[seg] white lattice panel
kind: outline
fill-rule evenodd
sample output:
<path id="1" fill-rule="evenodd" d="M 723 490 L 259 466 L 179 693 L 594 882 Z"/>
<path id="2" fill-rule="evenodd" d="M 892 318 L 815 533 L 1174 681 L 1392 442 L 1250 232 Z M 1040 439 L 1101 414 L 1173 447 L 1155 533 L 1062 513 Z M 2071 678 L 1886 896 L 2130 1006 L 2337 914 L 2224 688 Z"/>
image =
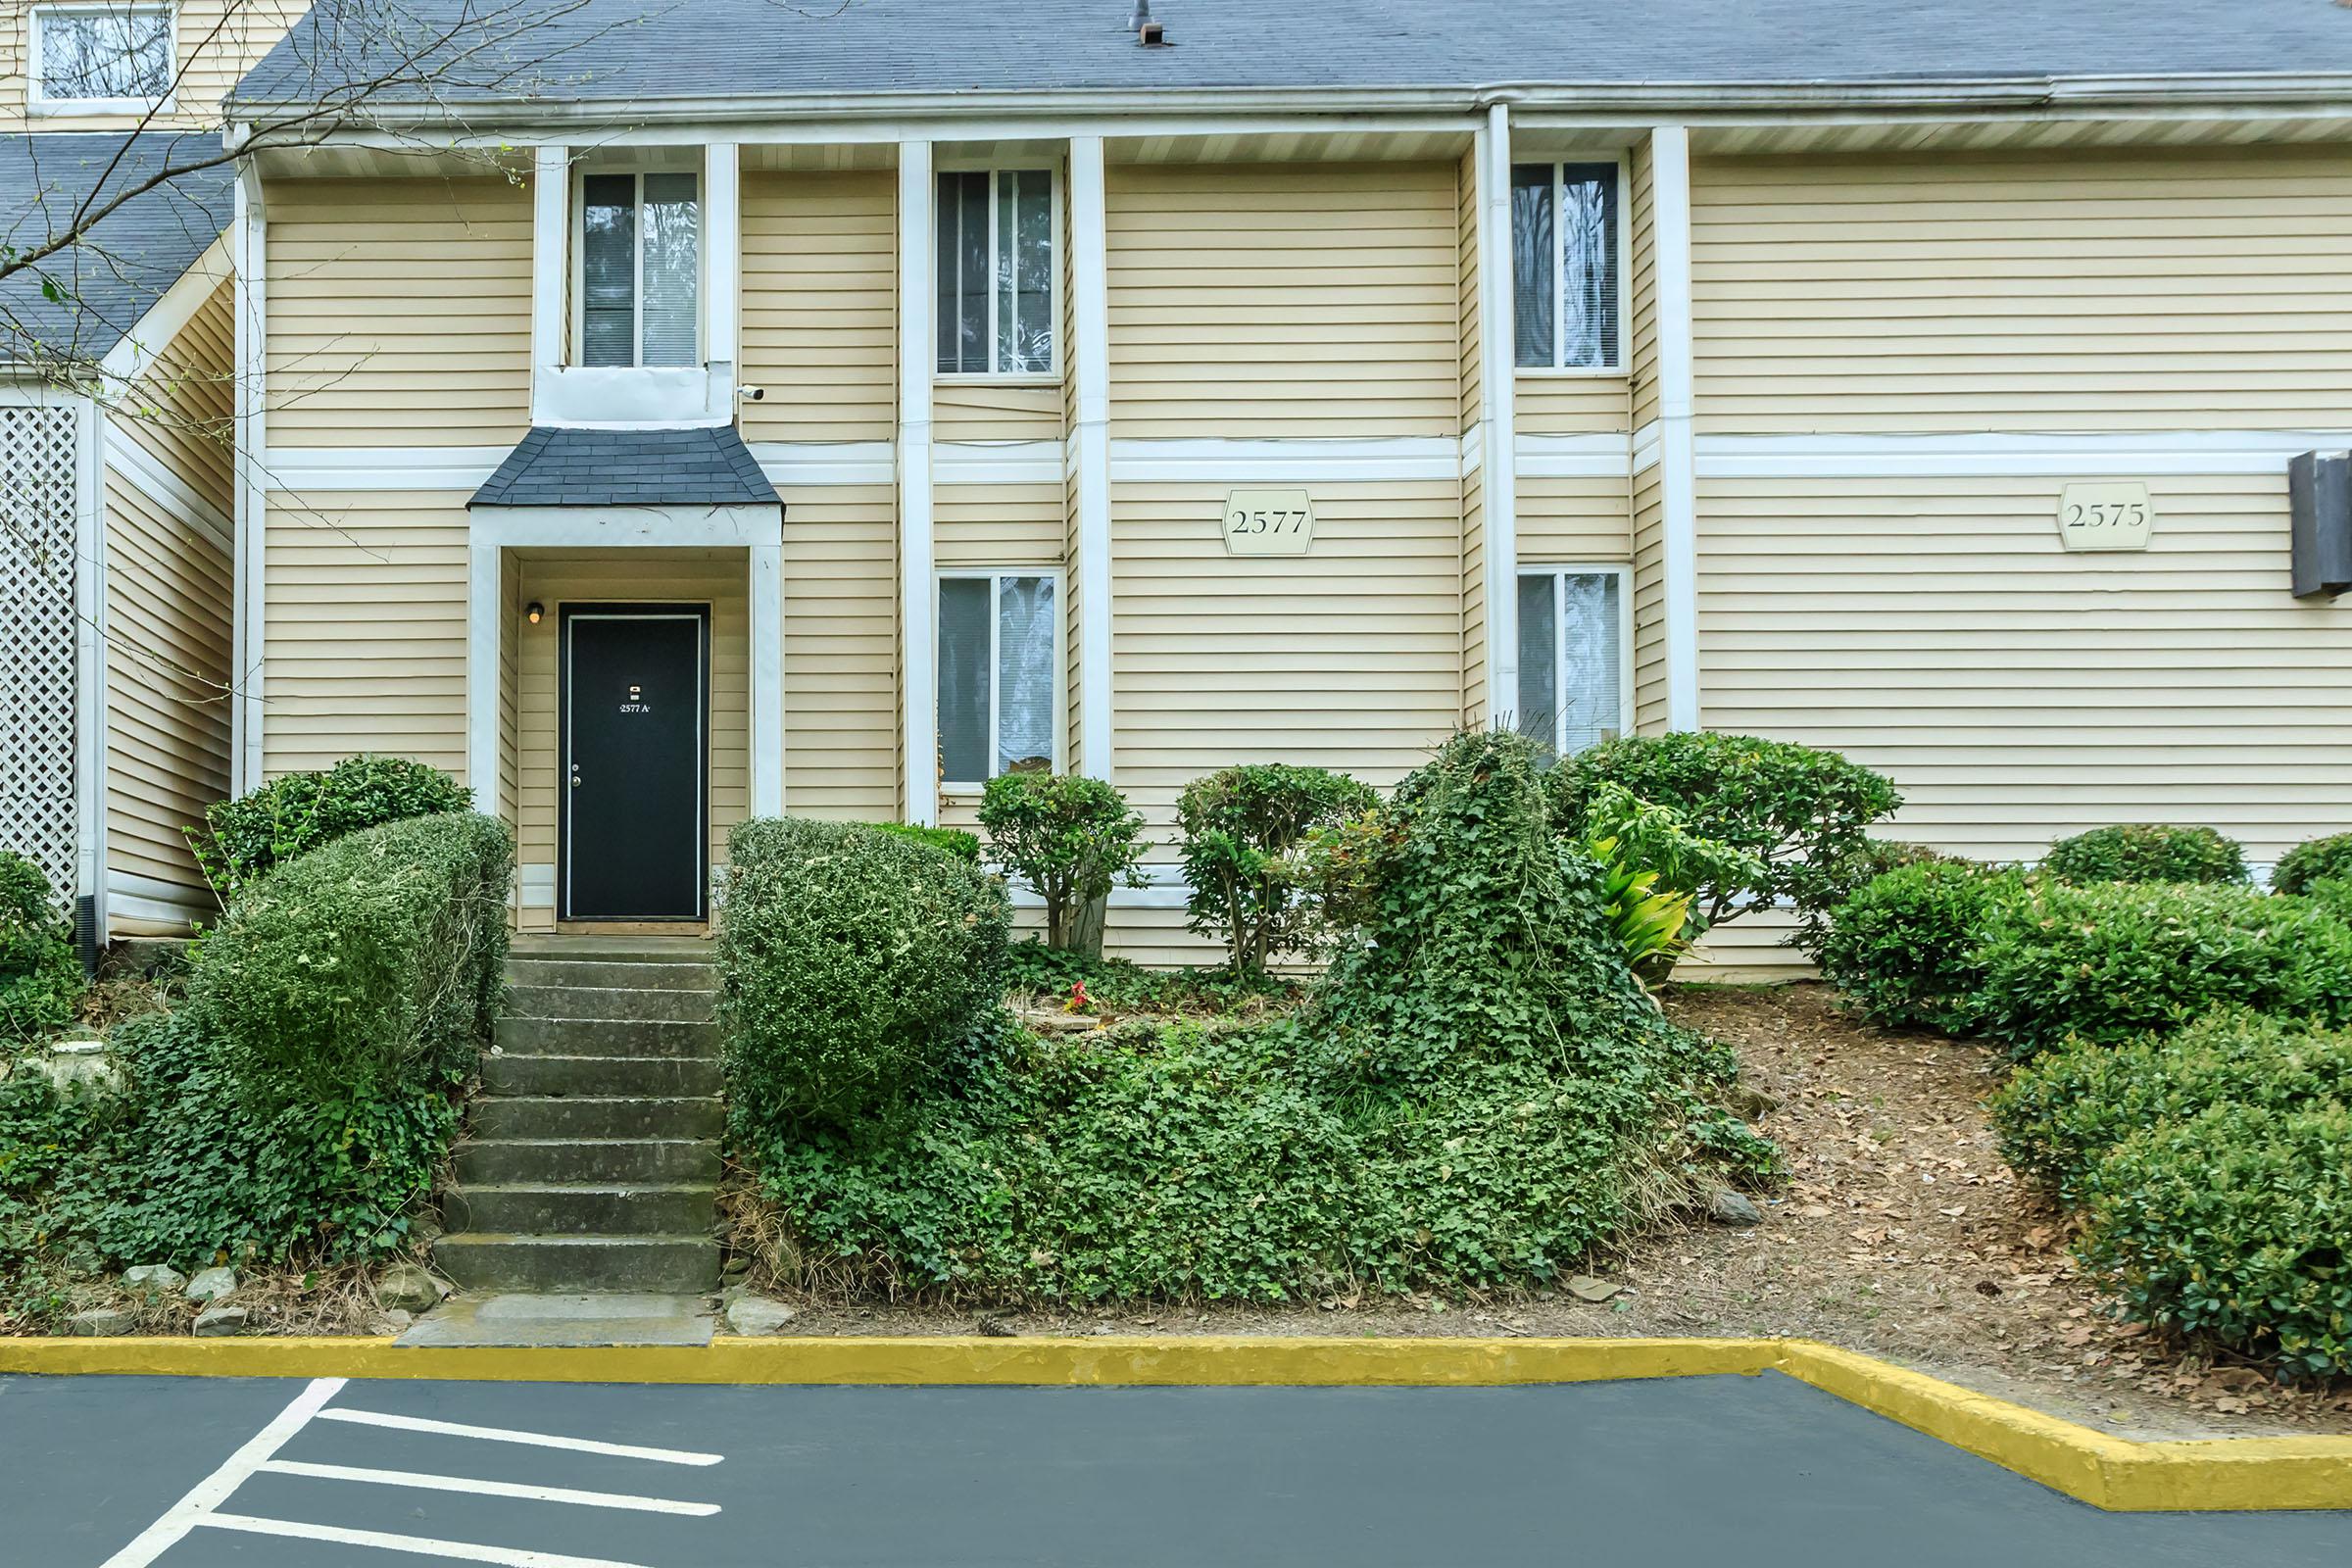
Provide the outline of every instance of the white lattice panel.
<path id="1" fill-rule="evenodd" d="M 0 717 L 0 846 L 25 854 L 44 869 L 63 910 L 70 909 L 76 887 L 76 698 L 75 607 L 76 418 L 71 407 L 0 406 L 0 569 L 7 587 L 0 597 L 0 693 L 5 693 L 6 714 Z"/>

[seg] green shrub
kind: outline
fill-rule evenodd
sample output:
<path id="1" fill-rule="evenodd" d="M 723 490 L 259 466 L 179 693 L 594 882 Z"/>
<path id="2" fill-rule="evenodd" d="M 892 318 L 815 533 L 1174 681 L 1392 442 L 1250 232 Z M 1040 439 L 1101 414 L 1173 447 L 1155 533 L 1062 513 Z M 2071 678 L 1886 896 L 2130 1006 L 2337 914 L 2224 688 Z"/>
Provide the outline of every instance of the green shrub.
<path id="1" fill-rule="evenodd" d="M 2113 883 L 2081 886 L 2034 878 L 2006 889 L 1986 906 L 1981 961 L 1984 977 L 1970 1008 L 1977 1028 L 2024 1058 L 2075 1035 L 2096 1044 L 2115 1045 L 2147 1031 L 2175 1029 L 2216 1006 L 2233 1004 L 2333 1024 L 2352 1021 L 2352 924 L 2319 901 L 2265 896 L 2250 889 L 2187 884 Z"/>
<path id="2" fill-rule="evenodd" d="M 2119 1297 L 2126 1316 L 2157 1327 L 2271 1360 L 2289 1374 L 2324 1376 L 2352 1372 L 2352 1111 L 2335 1101 L 2297 1109 L 2227 1102 L 2185 1121 L 2163 1122 L 2116 1147 L 2085 1178 L 2091 1200 L 2077 1255 Z"/>
<path id="3" fill-rule="evenodd" d="M 1229 768 L 1191 783 L 1178 796 L 1177 818 L 1182 837 L 1182 859 L 1189 887 L 1188 929 L 1222 939 L 1236 973 L 1262 973 L 1272 960 L 1308 952 L 1319 934 L 1321 904 L 1300 888 L 1286 859 L 1310 833 L 1361 815 L 1378 805 L 1377 792 L 1350 777 L 1321 768 L 1281 764 L 1259 764 Z"/>
<path id="4" fill-rule="evenodd" d="M 2240 845 L 2212 829 L 2159 824 L 2132 824 L 2098 828 L 2054 844 L 2042 863 L 2043 871 L 2071 883 L 2121 882 L 2236 884 L 2249 880 Z"/>
<path id="5" fill-rule="evenodd" d="M 1837 910 L 1818 956 L 1825 977 L 1881 1021 L 1966 1033 L 1975 1025 L 1976 995 L 1984 981 L 1983 939 L 1988 905 L 1997 897 L 2022 884 L 2022 875 L 1962 861 L 1933 860 L 1886 871 L 1855 891 Z"/>
<path id="6" fill-rule="evenodd" d="M 1583 822 L 1595 792 L 1604 784 L 1619 784 L 1642 802 L 1673 808 L 1692 835 L 1746 852 L 1762 863 L 1762 874 L 1751 882 L 1715 881 L 1698 889 L 1697 911 L 1710 929 L 1758 903 L 1804 895 L 1810 875 L 1842 865 L 1865 846 L 1868 826 L 1894 813 L 1902 799 L 1887 778 L 1833 753 L 1788 742 L 1703 731 L 1610 740 L 1564 760 L 1552 773 L 1553 816 L 1564 825 Z"/>
<path id="7" fill-rule="evenodd" d="M 1768 1178 L 1775 1151 L 1710 1102 L 1736 1070 L 1731 1055 L 1666 1021 L 1628 971 L 1600 908 L 1600 872 L 1550 819 L 1527 740 L 1474 734 L 1454 740 L 1380 812 L 1385 850 L 1366 858 L 1364 906 L 1374 918 L 1297 1017 L 1252 1025 L 1128 1026 L 1045 1043 L 998 1019 L 955 1051 L 901 1116 L 764 1139 L 756 1147 L 762 1176 L 808 1276 L 882 1289 L 1051 1301 L 1163 1297 L 1281 1300 L 1360 1284 L 1382 1290 L 1504 1286 L 1555 1278 L 1599 1244 L 1718 1180 Z"/>
<path id="8" fill-rule="evenodd" d="M 914 1091 L 998 1000 L 1009 918 L 1004 887 L 978 867 L 917 842 L 858 825 L 791 818 L 747 820 L 730 834 L 718 953 L 721 1029 L 732 1115 L 749 1141 L 808 1121 L 850 1122 Z"/>
<path id="9" fill-rule="evenodd" d="M 1040 896 L 1044 904 L 1048 945 L 1057 949 L 1080 947 L 1099 953 L 1102 934 L 1099 926 L 1082 934 L 1077 928 L 1080 915 L 1118 882 L 1141 886 L 1142 819 L 1109 783 L 1084 776 L 1019 772 L 1000 775 L 985 785 L 979 814 L 995 861 Z"/>
<path id="10" fill-rule="evenodd" d="M 2324 880 L 2352 879 L 2352 833 L 2344 833 L 2300 844 L 2287 851 L 2277 862 L 2271 881 L 2273 892 L 2290 895 L 2303 895 L 2311 892 L 2314 884 Z"/>
<path id="11" fill-rule="evenodd" d="M 982 844 L 976 835 L 959 829 L 893 822 L 865 823 L 880 832 L 894 835 L 926 845 L 966 862 L 979 863 Z"/>
<path id="12" fill-rule="evenodd" d="M 53 1034 L 71 1022 L 87 982 L 74 944 L 72 925 L 59 914 L 47 877 L 33 861 L 13 852 L 0 851 L 0 1041 L 29 1041 Z"/>
<path id="13" fill-rule="evenodd" d="M 190 1001 L 216 1025 L 229 1075 L 266 1109 L 392 1096 L 416 1083 L 445 1088 L 463 1083 L 489 1032 L 502 983 L 514 841 L 502 821 L 467 812 L 389 822 L 350 833 L 280 866 L 243 888 L 222 926 L 208 937 L 190 979 Z"/>
<path id="14" fill-rule="evenodd" d="M 121 1092 L 67 1099 L 27 1072 L 0 1083 L 0 1280 L 37 1251 L 82 1253 L 117 1265 L 167 1262 L 183 1269 L 254 1258 L 328 1262 L 396 1252 L 408 1243 L 411 1211 L 425 1195 L 462 1117 L 462 1090 L 486 1036 L 503 961 L 511 840 L 498 821 L 455 814 L 363 830 L 254 881 L 196 954 L 185 1004 L 123 1021 L 111 1035 Z"/>
<path id="15" fill-rule="evenodd" d="M 1630 966 L 1645 984 L 1664 980 L 1679 957 L 1705 930 L 1693 907 L 1697 890 L 1702 887 L 1761 878 L 1761 862 L 1747 853 L 1690 835 L 1675 809 L 1640 801 L 1620 786 L 1605 783 L 1591 795 L 1582 828 L 1584 847 L 1602 870 L 1602 907 Z"/>
<path id="16" fill-rule="evenodd" d="M 2290 1112 L 2329 1101 L 2352 1102 L 2352 1031 L 2321 1029 L 2237 1008 L 2207 1015 L 2175 1034 L 2146 1037 L 2114 1047 L 2075 1042 L 2049 1052 L 2005 1084 L 1990 1104 L 2008 1161 L 2079 1202 L 2086 1176 L 2108 1152 L 2146 1128 L 2192 1118 L 2219 1104 L 2244 1104 Z"/>
<path id="17" fill-rule="evenodd" d="M 471 794 L 448 775 L 419 762 L 394 757 L 361 756 L 343 760 L 330 769 L 284 775 L 238 799 L 214 806 L 206 813 L 206 830 L 189 834 L 199 864 L 224 900 L 249 879 L 345 834 L 385 822 L 470 810 Z"/>
<path id="18" fill-rule="evenodd" d="M 1979 863 L 1921 844 L 1869 838 L 1847 855 L 1818 866 L 1810 867 L 1794 882 L 1790 896 L 1796 914 L 1796 928 L 1788 942 L 1820 963 L 1838 913 L 1854 894 L 1886 872 L 1910 866 L 1942 863 L 1970 865 Z"/>

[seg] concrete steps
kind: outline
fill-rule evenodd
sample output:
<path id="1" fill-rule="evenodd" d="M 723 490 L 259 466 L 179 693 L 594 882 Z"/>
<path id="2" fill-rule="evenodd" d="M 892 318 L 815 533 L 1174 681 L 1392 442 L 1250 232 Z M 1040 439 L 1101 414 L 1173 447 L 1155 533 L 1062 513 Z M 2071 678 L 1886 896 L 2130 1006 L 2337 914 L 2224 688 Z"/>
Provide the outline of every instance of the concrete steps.
<path id="1" fill-rule="evenodd" d="M 506 1003 L 443 1205 L 448 1230 L 433 1247 L 436 1264 L 471 1291 L 561 1295 L 637 1293 L 690 1295 L 716 1289 L 720 1275 L 713 1201 L 720 1173 L 721 1085 L 714 1009 L 718 985 L 707 944 L 678 939 L 517 938 L 510 957 Z"/>

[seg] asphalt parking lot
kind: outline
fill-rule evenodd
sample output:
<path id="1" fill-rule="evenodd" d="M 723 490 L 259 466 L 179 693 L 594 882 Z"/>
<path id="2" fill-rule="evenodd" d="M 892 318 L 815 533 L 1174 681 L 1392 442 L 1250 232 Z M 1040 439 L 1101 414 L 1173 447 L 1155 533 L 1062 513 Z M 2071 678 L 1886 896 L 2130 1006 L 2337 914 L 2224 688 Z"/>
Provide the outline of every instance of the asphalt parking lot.
<path id="1" fill-rule="evenodd" d="M 1565 1563 L 1832 1568 L 2158 1568 L 2172 1564 L 2335 1568 L 2352 1561 L 2352 1514 L 2105 1515 L 1786 1378 L 1768 1376 L 1489 1389 L 656 1387 L 612 1385 L 0 1377 L 0 1562 L 12 1568 L 337 1568 L 444 1561 L 548 1568 L 839 1568 L 855 1565 L 1152 1565 Z"/>

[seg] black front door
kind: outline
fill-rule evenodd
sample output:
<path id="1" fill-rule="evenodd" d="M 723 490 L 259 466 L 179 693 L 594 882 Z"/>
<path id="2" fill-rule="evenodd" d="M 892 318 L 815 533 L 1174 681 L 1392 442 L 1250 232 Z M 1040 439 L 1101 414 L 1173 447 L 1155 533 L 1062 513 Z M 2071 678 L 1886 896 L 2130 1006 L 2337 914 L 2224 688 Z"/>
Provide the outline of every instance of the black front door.
<path id="1" fill-rule="evenodd" d="M 704 606 L 566 606 L 561 611 L 562 734 L 560 762 L 561 917 L 567 920 L 696 920 L 706 916 L 709 612 Z"/>

